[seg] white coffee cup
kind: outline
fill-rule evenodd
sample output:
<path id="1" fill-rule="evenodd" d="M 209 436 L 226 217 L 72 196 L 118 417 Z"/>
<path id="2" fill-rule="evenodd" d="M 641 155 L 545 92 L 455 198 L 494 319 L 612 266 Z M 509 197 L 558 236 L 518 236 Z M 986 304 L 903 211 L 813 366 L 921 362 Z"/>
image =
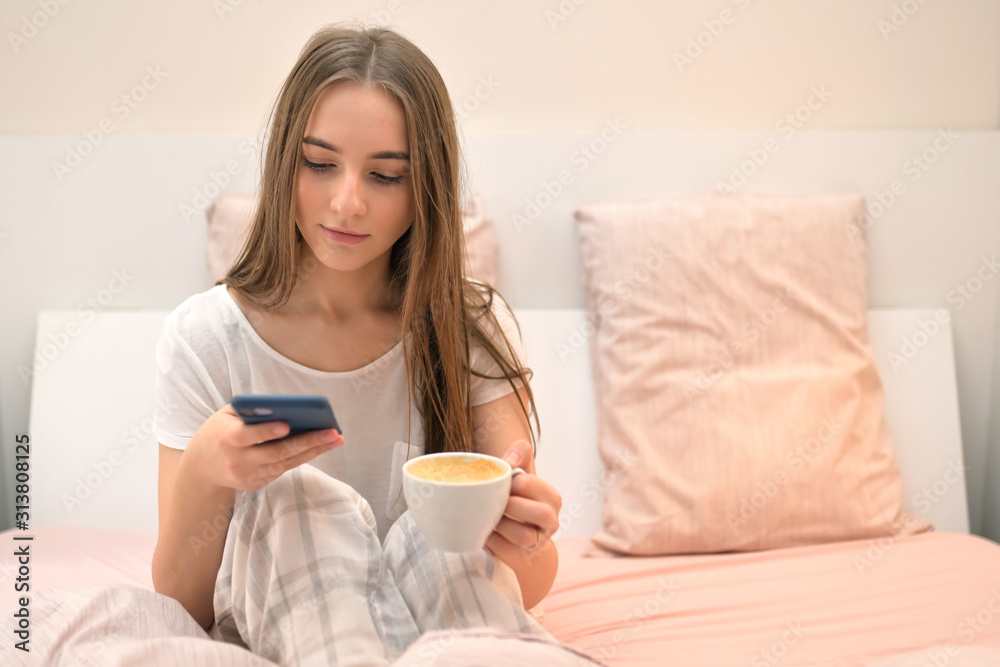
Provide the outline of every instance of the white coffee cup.
<path id="1" fill-rule="evenodd" d="M 406 462 L 403 467 L 403 485 L 404 497 L 415 522 L 424 534 L 430 547 L 441 551 L 464 552 L 481 548 L 502 517 L 507 504 L 513 475 L 524 471 L 496 457 L 478 453 L 449 452 L 420 456 Z M 498 473 L 491 478 L 472 481 L 430 479 L 413 474 L 414 467 L 432 465 L 437 461 L 451 467 L 469 464 L 481 467 L 496 466 Z"/>

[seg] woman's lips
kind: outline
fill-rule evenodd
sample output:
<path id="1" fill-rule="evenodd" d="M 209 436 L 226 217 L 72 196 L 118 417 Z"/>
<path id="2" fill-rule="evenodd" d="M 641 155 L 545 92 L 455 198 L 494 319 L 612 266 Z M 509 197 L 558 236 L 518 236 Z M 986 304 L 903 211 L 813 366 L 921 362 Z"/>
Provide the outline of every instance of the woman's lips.
<path id="1" fill-rule="evenodd" d="M 369 235 L 328 228 L 321 225 L 324 234 L 331 240 L 349 245 L 353 245 L 358 244 L 365 240 Z"/>

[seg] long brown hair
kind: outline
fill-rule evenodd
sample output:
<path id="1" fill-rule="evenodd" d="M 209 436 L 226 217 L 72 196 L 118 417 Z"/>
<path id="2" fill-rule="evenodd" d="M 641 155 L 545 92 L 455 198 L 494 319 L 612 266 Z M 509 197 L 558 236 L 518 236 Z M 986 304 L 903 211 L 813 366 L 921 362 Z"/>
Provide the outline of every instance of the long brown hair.
<path id="1" fill-rule="evenodd" d="M 406 119 L 411 179 L 415 202 L 415 222 L 391 249 L 390 287 L 401 317 L 410 397 L 418 396 L 427 452 L 479 449 L 471 427 L 470 376 L 488 377 L 471 369 L 470 346 L 483 347 L 497 364 L 500 374 L 491 379 L 505 379 L 512 387 L 523 386 L 528 404 L 520 404 L 526 420 L 534 413 L 535 433 L 539 428 L 529 381 L 530 371 L 520 365 L 495 316 L 492 303 L 499 295 L 491 288 L 463 277 L 464 239 L 460 201 L 461 167 L 453 109 L 446 87 L 436 67 L 413 43 L 387 28 L 354 29 L 330 25 L 313 34 L 284 83 L 273 111 L 257 206 L 246 244 L 235 264 L 221 282 L 245 295 L 252 303 L 268 311 L 278 308 L 289 298 L 299 273 L 310 268 L 300 265 L 298 249 L 303 240 L 295 224 L 295 183 L 301 159 L 301 144 L 311 110 L 322 91 L 333 82 L 345 80 L 382 87 L 401 101 Z"/>

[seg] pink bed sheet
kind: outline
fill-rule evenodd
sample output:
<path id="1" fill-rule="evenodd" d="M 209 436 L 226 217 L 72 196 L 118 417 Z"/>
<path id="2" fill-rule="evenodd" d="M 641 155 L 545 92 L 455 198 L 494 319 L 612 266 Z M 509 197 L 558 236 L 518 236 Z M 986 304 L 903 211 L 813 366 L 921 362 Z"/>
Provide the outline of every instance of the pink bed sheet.
<path id="1" fill-rule="evenodd" d="M 902 538 L 858 541 L 753 553 L 639 558 L 587 557 L 592 550 L 587 540 L 560 541 L 560 569 L 556 584 L 544 603 L 544 626 L 558 638 L 611 665 L 782 665 L 868 665 L 900 654 L 915 654 L 909 665 L 1000 664 L 1000 545 L 974 536 L 946 533 L 930 533 Z"/>
<path id="2" fill-rule="evenodd" d="M 8 609 L 15 605 L 20 594 L 15 588 L 21 565 L 14 555 L 16 549 L 28 545 L 29 553 L 27 568 L 31 591 L 55 588 L 77 587 L 110 584 L 129 584 L 152 589 L 151 563 L 156 541 L 156 534 L 66 527 L 39 527 L 26 532 L 14 530 L 0 532 L 0 609 Z M 32 536 L 32 541 L 15 541 L 13 537 L 21 537 Z"/>
<path id="3" fill-rule="evenodd" d="M 892 664 L 937 665 L 1000 664 L 1000 545 L 968 534 L 932 533 L 902 538 L 851 542 L 754 553 L 638 558 L 592 557 L 588 540 L 560 540 L 560 571 L 551 593 L 543 603 L 543 625 L 559 639 L 612 666 L 667 665 L 868 665 L 900 654 L 912 654 L 913 661 Z M 155 544 L 154 534 L 71 528 L 38 528 L 30 545 L 30 581 L 32 589 L 129 583 L 152 589 L 149 566 Z M 15 606 L 18 564 L 13 556 L 15 531 L 0 532 L 0 609 Z M 975 647 L 988 647 L 985 662 Z"/>

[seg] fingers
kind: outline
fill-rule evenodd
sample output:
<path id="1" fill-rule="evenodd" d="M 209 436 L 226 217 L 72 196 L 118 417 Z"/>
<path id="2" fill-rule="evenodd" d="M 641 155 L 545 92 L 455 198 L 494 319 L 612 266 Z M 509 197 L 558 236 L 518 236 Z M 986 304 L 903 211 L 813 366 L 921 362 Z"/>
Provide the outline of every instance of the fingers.
<path id="1" fill-rule="evenodd" d="M 283 422 L 268 422 L 259 424 L 245 426 L 242 430 L 242 435 L 238 444 L 245 446 L 253 446 L 266 442 L 283 438 L 288 435 L 290 430 L 287 424 Z"/>
<path id="2" fill-rule="evenodd" d="M 318 431 L 313 431 L 279 439 L 272 442 L 266 442 L 254 446 L 254 452 L 259 453 L 262 461 L 270 462 L 307 461 L 324 452 L 344 444 L 344 438 L 340 433 L 333 429 Z"/>
<path id="3" fill-rule="evenodd" d="M 248 447 L 287 436 L 290 430 L 286 423 L 278 421 L 247 425 L 243 422 L 230 405 L 227 405 L 218 412 L 228 415 L 227 431 L 230 435 L 229 441 L 231 445 Z"/>
<path id="4" fill-rule="evenodd" d="M 561 495 L 556 488 L 546 482 L 541 478 L 532 474 L 520 474 L 513 477 L 511 483 L 511 494 L 512 500 L 516 498 L 526 498 L 546 504 L 553 508 L 556 514 L 561 509 L 562 503 Z"/>
<path id="5" fill-rule="evenodd" d="M 191 462 L 191 470 L 206 483 L 222 488 L 257 490 L 290 469 L 309 461 L 322 454 L 344 444 L 344 437 L 333 428 L 289 436 L 289 426 L 283 422 L 273 422 L 251 425 L 245 425 L 229 404 L 218 411 L 201 426 L 185 450 L 185 460 Z"/>
<path id="6" fill-rule="evenodd" d="M 524 546 L 532 546 L 537 540 L 549 538 L 559 529 L 558 514 L 552 506 L 522 498 L 512 497 L 496 530 L 512 542 Z"/>
<path id="7" fill-rule="evenodd" d="M 335 429 L 317 430 L 290 436 L 288 423 L 281 422 L 269 422 L 251 425 L 244 424 L 229 405 L 225 410 L 232 418 L 229 441 L 231 445 L 243 450 L 244 463 L 236 468 L 243 468 L 247 487 L 258 488 L 275 479 L 286 471 L 303 464 L 326 452 L 344 444 L 344 437 Z"/>
<path id="8" fill-rule="evenodd" d="M 555 533 L 558 528 L 558 515 L 556 510 L 550 505 L 525 498 L 511 496 L 503 516 L 516 522 L 538 528 L 547 535 Z"/>
<path id="9" fill-rule="evenodd" d="M 344 437 L 333 429 L 329 430 L 310 432 L 255 446 L 246 450 L 248 456 L 253 454 L 253 461 L 250 465 L 250 473 L 247 479 L 247 485 L 252 489 L 260 488 L 278 477 L 285 472 L 305 463 L 324 453 L 344 444 Z"/>
<path id="10" fill-rule="evenodd" d="M 266 422 L 250 425 L 245 425 L 230 405 L 226 405 L 220 412 L 228 413 L 232 419 L 231 425 L 236 427 L 236 432 L 230 443 L 237 446 L 256 447 L 268 442 L 267 446 L 279 443 L 288 448 L 288 455 L 296 455 L 303 450 L 326 444 L 331 444 L 335 446 L 343 442 L 343 436 L 335 429 L 326 429 L 299 434 L 291 438 L 286 438 L 290 431 L 288 424 L 280 421 Z"/>
<path id="11" fill-rule="evenodd" d="M 509 542 L 525 549 L 535 549 L 542 545 L 550 536 L 538 526 L 515 521 L 504 516 L 493 531 Z"/>
<path id="12" fill-rule="evenodd" d="M 492 554 L 502 559 L 519 558 L 529 557 L 547 544 L 548 540 L 535 527 L 517 523 L 505 518 L 501 522 L 488 538 L 485 545 Z"/>
<path id="13" fill-rule="evenodd" d="M 506 461 L 513 467 L 519 467 L 530 473 L 534 473 L 534 453 L 530 442 L 522 439 L 513 442 L 504 454 L 502 458 Z"/>
<path id="14" fill-rule="evenodd" d="M 525 474 L 516 476 L 512 483 L 512 492 L 503 516 L 494 531 L 494 537 L 503 538 L 503 540 L 524 550 L 533 551 L 543 546 L 559 528 L 558 514 L 562 503 L 561 497 L 556 489 L 535 475 Z"/>

